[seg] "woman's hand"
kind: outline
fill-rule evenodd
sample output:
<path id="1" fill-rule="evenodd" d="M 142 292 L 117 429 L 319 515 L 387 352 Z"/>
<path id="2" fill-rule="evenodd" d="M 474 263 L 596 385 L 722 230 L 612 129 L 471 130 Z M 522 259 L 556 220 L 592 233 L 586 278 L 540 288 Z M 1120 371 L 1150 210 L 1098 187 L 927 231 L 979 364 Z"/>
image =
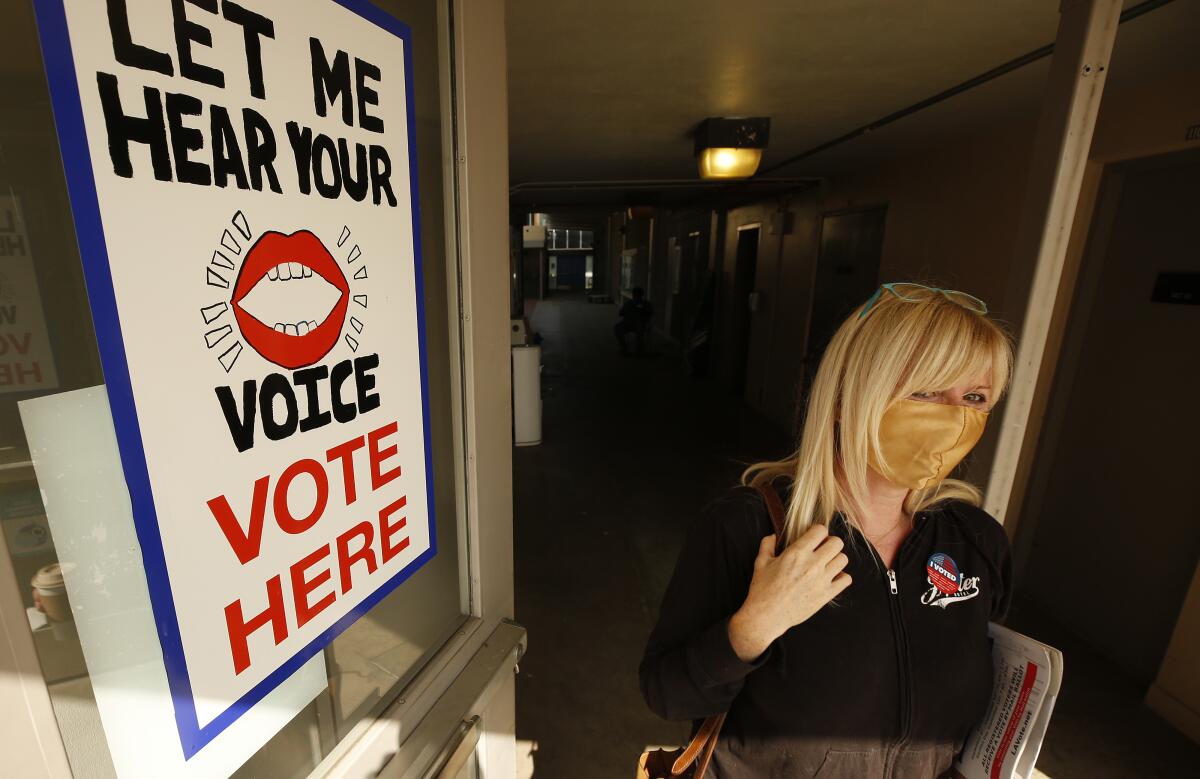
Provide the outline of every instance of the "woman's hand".
<path id="1" fill-rule="evenodd" d="M 775 555 L 776 535 L 770 535 L 762 540 L 754 565 L 754 573 L 745 602 L 730 620 L 728 628 L 729 636 L 734 651 L 743 662 L 750 662 L 763 653 L 772 642 L 790 628 L 805 621 L 851 584 L 851 577 L 843 571 L 848 562 L 841 539 L 830 535 L 824 525 L 814 524 L 779 555 Z"/>

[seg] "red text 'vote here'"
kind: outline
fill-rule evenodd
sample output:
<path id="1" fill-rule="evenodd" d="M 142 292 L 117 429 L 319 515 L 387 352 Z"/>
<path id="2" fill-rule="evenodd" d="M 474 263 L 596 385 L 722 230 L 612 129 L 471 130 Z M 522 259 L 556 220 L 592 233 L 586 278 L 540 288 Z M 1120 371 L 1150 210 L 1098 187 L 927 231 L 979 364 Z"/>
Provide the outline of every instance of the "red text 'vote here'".
<path id="1" fill-rule="evenodd" d="M 367 512 L 374 515 L 338 532 L 322 533 L 320 523 L 332 499 L 349 508 L 360 499 L 355 470 L 363 464 L 369 469 L 370 494 L 375 492 L 402 475 L 400 465 L 388 462 L 397 456 L 397 446 L 387 440 L 399 430 L 395 421 L 326 450 L 319 459 L 303 458 L 292 463 L 276 477 L 263 476 L 255 481 L 249 495 L 232 500 L 223 494 L 206 503 L 236 560 L 243 566 L 261 557 L 268 516 L 282 532 L 292 535 L 310 534 L 320 542 L 315 549 L 265 580 L 264 589 L 247 597 L 250 614 L 239 597 L 223 608 L 235 674 L 240 674 L 251 665 L 249 636 L 268 626 L 276 646 L 286 640 L 290 630 L 299 629 L 342 597 L 347 596 L 358 583 L 394 558 L 410 545 L 404 515 L 406 495 L 392 496 L 387 504 Z M 294 486 L 315 497 L 311 509 L 296 514 L 288 498 Z M 261 606 L 265 590 L 266 608 Z"/>

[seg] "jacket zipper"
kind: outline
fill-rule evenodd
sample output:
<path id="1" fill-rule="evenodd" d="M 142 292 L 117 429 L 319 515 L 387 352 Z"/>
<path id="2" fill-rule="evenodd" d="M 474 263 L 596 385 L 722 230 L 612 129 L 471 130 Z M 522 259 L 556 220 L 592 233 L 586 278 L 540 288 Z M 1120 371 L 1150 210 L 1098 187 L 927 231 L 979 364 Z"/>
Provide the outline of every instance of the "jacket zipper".
<path id="1" fill-rule="evenodd" d="M 911 677 L 907 634 L 898 596 L 899 592 L 895 569 L 889 568 L 887 572 L 890 593 L 889 604 L 896 638 L 898 673 L 900 684 L 901 714 L 901 730 L 899 739 L 891 748 L 885 758 L 885 777 L 893 777 L 895 768 L 895 762 L 901 749 L 907 742 L 910 736 L 912 713 Z"/>

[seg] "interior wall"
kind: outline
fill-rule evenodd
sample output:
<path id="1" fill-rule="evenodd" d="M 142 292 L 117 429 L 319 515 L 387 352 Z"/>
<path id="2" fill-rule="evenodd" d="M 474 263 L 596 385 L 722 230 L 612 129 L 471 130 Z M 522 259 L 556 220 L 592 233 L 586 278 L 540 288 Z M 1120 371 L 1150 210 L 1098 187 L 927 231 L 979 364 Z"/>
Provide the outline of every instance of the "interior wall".
<path id="1" fill-rule="evenodd" d="M 1107 90 L 1101 105 L 1091 151 L 1092 159 L 1107 162 L 1129 159 L 1200 147 L 1200 138 L 1188 138 L 1188 129 L 1200 125 L 1200 102 L 1196 98 L 1200 85 L 1200 79 L 1194 66 L 1191 72 L 1179 71 L 1144 80 L 1135 87 Z"/>
<path id="2" fill-rule="evenodd" d="M 885 233 L 887 210 L 885 205 L 824 213 L 821 220 L 818 258 L 813 287 L 813 301 L 810 314 L 804 381 L 811 382 L 832 338 L 853 310 L 874 294 L 879 283 L 883 238 Z"/>
<path id="3" fill-rule="evenodd" d="M 746 401 L 785 430 L 796 429 L 805 347 L 794 336 L 805 327 L 813 295 L 812 276 L 817 258 L 822 214 L 852 208 L 884 205 L 888 209 L 879 281 L 922 280 L 971 293 L 986 301 L 992 314 L 1018 337 L 1032 274 L 1033 257 L 1014 257 L 1015 238 L 1027 181 L 1035 122 L 1022 119 L 1009 124 L 931 143 L 896 158 L 855 167 L 850 161 L 825 178 L 820 187 L 785 199 L 782 207 L 790 213 L 791 231 L 784 236 L 777 269 L 760 258 L 759 275 L 776 292 L 768 298 L 766 315 L 774 326 L 755 327 L 751 356 L 761 383 L 746 393 Z M 1150 88 L 1106 94 L 1096 129 L 1093 155 L 1111 159 L 1184 147 L 1200 147 L 1200 141 L 1184 141 L 1186 127 L 1200 122 L 1200 104 L 1195 103 L 1196 75 L 1181 73 L 1156 80 Z M 725 280 L 736 245 L 735 224 L 751 221 L 781 207 L 779 199 L 772 198 L 729 211 L 719 265 Z M 985 489 L 1000 425 L 990 425 L 966 463 L 966 477 Z M 767 231 L 759 252 L 770 252 Z M 726 352 L 721 364 L 727 370 L 732 358 Z M 760 369 L 764 359 L 770 370 Z"/>
<path id="4" fill-rule="evenodd" d="M 803 376 L 806 369 L 809 319 L 819 253 L 821 223 L 820 194 L 815 190 L 783 198 L 779 207 L 784 231 L 780 238 L 780 248 L 776 272 L 773 278 L 772 295 L 768 296 L 767 304 L 773 317 L 765 353 L 766 369 L 757 408 L 784 430 L 794 432 L 799 430 L 802 411 Z"/>
<path id="5" fill-rule="evenodd" d="M 1002 130 L 949 143 L 879 167 L 832 179 L 823 189 L 820 200 L 810 206 L 822 213 L 850 208 L 884 205 L 888 208 L 879 282 L 913 280 L 971 293 L 986 302 L 992 315 L 1016 333 L 1024 311 L 1024 298 L 1009 294 L 1010 277 L 1030 278 L 1033 270 L 1029 261 L 1018 262 L 1013 255 L 1035 125 L 1023 123 Z M 966 477 L 982 486 L 987 479 L 998 436 L 998 425 L 989 425 L 966 463 Z"/>
<path id="6" fill-rule="evenodd" d="M 1195 441 L 1200 438 L 1200 410 L 1189 400 L 1200 393 L 1200 364 L 1191 358 L 1200 342 L 1200 307 L 1150 301 L 1156 278 L 1163 271 L 1200 274 L 1200 189 L 1200 153 L 1161 157 L 1121 166 L 1109 174 L 1085 260 L 1085 272 L 1095 276 L 1094 289 L 1083 293 L 1067 327 L 1079 341 L 1078 355 L 1055 383 L 1053 413 L 1061 416 L 1056 440 L 1041 448 L 1034 469 L 1044 481 L 1039 500 L 1023 510 L 1036 528 L 1023 578 L 1025 597 L 1087 639 L 1140 682 L 1148 685 L 1156 674 L 1200 554 L 1200 516 L 1194 500 Z M 1087 559 L 1089 568 L 1112 575 L 1082 576 L 1070 559 Z M 1151 598 L 1134 595 L 1152 590 Z"/>
<path id="7" fill-rule="evenodd" d="M 775 198 L 727 211 L 725 216 L 726 226 L 718 275 L 716 349 L 716 374 L 727 387 L 734 391 L 741 372 L 739 362 L 745 359 L 745 381 L 743 397 L 752 407 L 762 409 L 768 388 L 781 385 L 781 377 L 771 375 L 774 362 L 771 358 L 772 347 L 780 319 L 781 309 L 791 296 L 781 288 L 782 262 L 782 248 L 785 237 L 778 228 L 779 217 L 772 217 L 782 209 L 782 202 Z M 743 355 L 741 336 L 731 325 L 740 309 L 749 307 L 749 300 L 741 297 L 735 288 L 735 275 L 739 241 L 743 230 L 758 225 L 757 259 L 753 289 L 757 297 L 757 307 L 749 315 L 749 332 L 747 336 L 747 353 Z"/>
<path id="8" fill-rule="evenodd" d="M 656 256 L 661 258 L 662 284 L 661 308 L 656 301 L 656 323 L 661 333 L 682 349 L 687 342 L 708 276 L 709 232 L 711 212 L 704 209 L 661 209 L 657 215 L 656 240 Z M 678 292 L 675 291 L 670 273 L 670 248 L 673 241 L 678 248 L 679 267 Z M 681 339 L 671 336 L 671 319 L 674 319 L 679 327 Z M 694 251 L 690 244 L 695 241 Z"/>
<path id="9" fill-rule="evenodd" d="M 653 306 L 652 326 L 661 333 L 667 329 L 667 301 L 669 293 L 667 267 L 667 241 L 663 225 L 664 220 L 661 210 L 656 210 L 653 217 L 649 218 L 649 233 L 647 237 L 649 252 L 646 258 L 647 288 L 647 296 Z"/>
<path id="10" fill-rule="evenodd" d="M 1146 698 L 1146 704 L 1196 742 L 1200 744 L 1200 668 L 1195 659 L 1200 656 L 1200 567 L 1198 565 L 1156 680 Z"/>
<path id="11" fill-rule="evenodd" d="M 605 249 L 603 263 L 607 270 L 607 282 L 605 288 L 614 301 L 619 301 L 620 297 L 621 273 L 621 255 L 624 244 L 624 234 L 623 230 L 624 216 L 622 212 L 613 212 L 608 215 L 606 222 L 608 240 Z"/>
<path id="12" fill-rule="evenodd" d="M 651 254 L 651 243 L 653 228 L 653 217 L 641 217 L 624 219 L 623 251 L 635 250 L 633 282 L 634 286 L 640 286 L 644 289 L 650 284 Z M 620 254 L 618 254 L 617 274 L 619 280 L 621 265 Z M 650 299 L 652 303 L 655 290 L 650 288 Z M 618 281 L 618 292 L 621 285 Z"/>
<path id="13" fill-rule="evenodd" d="M 938 146 L 888 163 L 826 179 L 820 187 L 735 208 L 723 215 L 724 236 L 715 265 L 720 281 L 714 366 L 718 380 L 728 384 L 735 372 L 739 349 L 726 317 L 740 301 L 733 300 L 732 278 L 739 226 L 761 222 L 756 287 L 763 292 L 751 331 L 745 401 L 786 431 L 799 430 L 809 324 L 823 217 L 826 213 L 886 204 L 888 211 L 879 281 L 923 280 L 970 292 L 984 299 L 1001 320 L 1010 320 L 1005 310 L 1020 307 L 1004 297 L 1013 264 L 1011 255 L 1033 131 L 1030 125 Z M 979 481 L 986 477 L 995 441 L 995 429 L 987 431 L 969 466 L 971 477 Z"/>

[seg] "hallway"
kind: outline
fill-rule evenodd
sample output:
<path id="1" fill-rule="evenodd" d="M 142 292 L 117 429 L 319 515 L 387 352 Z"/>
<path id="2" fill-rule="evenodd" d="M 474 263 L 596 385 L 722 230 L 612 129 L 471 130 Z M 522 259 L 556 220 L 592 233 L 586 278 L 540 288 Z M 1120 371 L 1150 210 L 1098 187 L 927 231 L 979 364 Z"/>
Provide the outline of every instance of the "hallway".
<path id="1" fill-rule="evenodd" d="M 615 306 L 561 298 L 539 302 L 530 318 L 532 329 L 543 335 L 543 444 L 514 450 L 516 619 L 529 630 L 530 644 L 517 679 L 519 751 L 526 752 L 534 741 L 536 777 L 612 777 L 632 775 L 637 756 L 647 743 L 675 744 L 687 734 L 686 725 L 658 720 L 641 701 L 636 669 L 687 525 L 703 505 L 736 483 L 744 463 L 785 452 L 788 442 L 758 416 L 714 391 L 710 383 L 689 379 L 678 365 L 678 354 L 660 339 L 647 343 L 647 356 L 621 358 L 611 330 L 616 320 Z"/>
<path id="2" fill-rule="evenodd" d="M 686 735 L 686 725 L 661 721 L 649 712 L 638 691 L 637 666 L 688 524 L 701 507 L 734 484 L 744 463 L 784 453 L 791 443 L 754 412 L 715 389 L 713 382 L 687 378 L 671 345 L 656 339 L 643 358 L 621 358 L 613 341 L 614 306 L 586 304 L 582 299 L 560 298 L 539 302 L 530 317 L 532 328 L 543 336 L 544 443 L 514 450 L 516 619 L 529 630 L 529 647 L 517 678 L 518 777 L 598 779 L 631 775 L 637 755 L 646 744 L 678 744 Z M 1064 685 L 1039 765 L 1042 777 L 1186 777 L 1200 756 L 1198 748 L 1142 705 L 1142 689 L 1053 623 L 1017 603 L 1008 624 L 1065 650 Z"/>

